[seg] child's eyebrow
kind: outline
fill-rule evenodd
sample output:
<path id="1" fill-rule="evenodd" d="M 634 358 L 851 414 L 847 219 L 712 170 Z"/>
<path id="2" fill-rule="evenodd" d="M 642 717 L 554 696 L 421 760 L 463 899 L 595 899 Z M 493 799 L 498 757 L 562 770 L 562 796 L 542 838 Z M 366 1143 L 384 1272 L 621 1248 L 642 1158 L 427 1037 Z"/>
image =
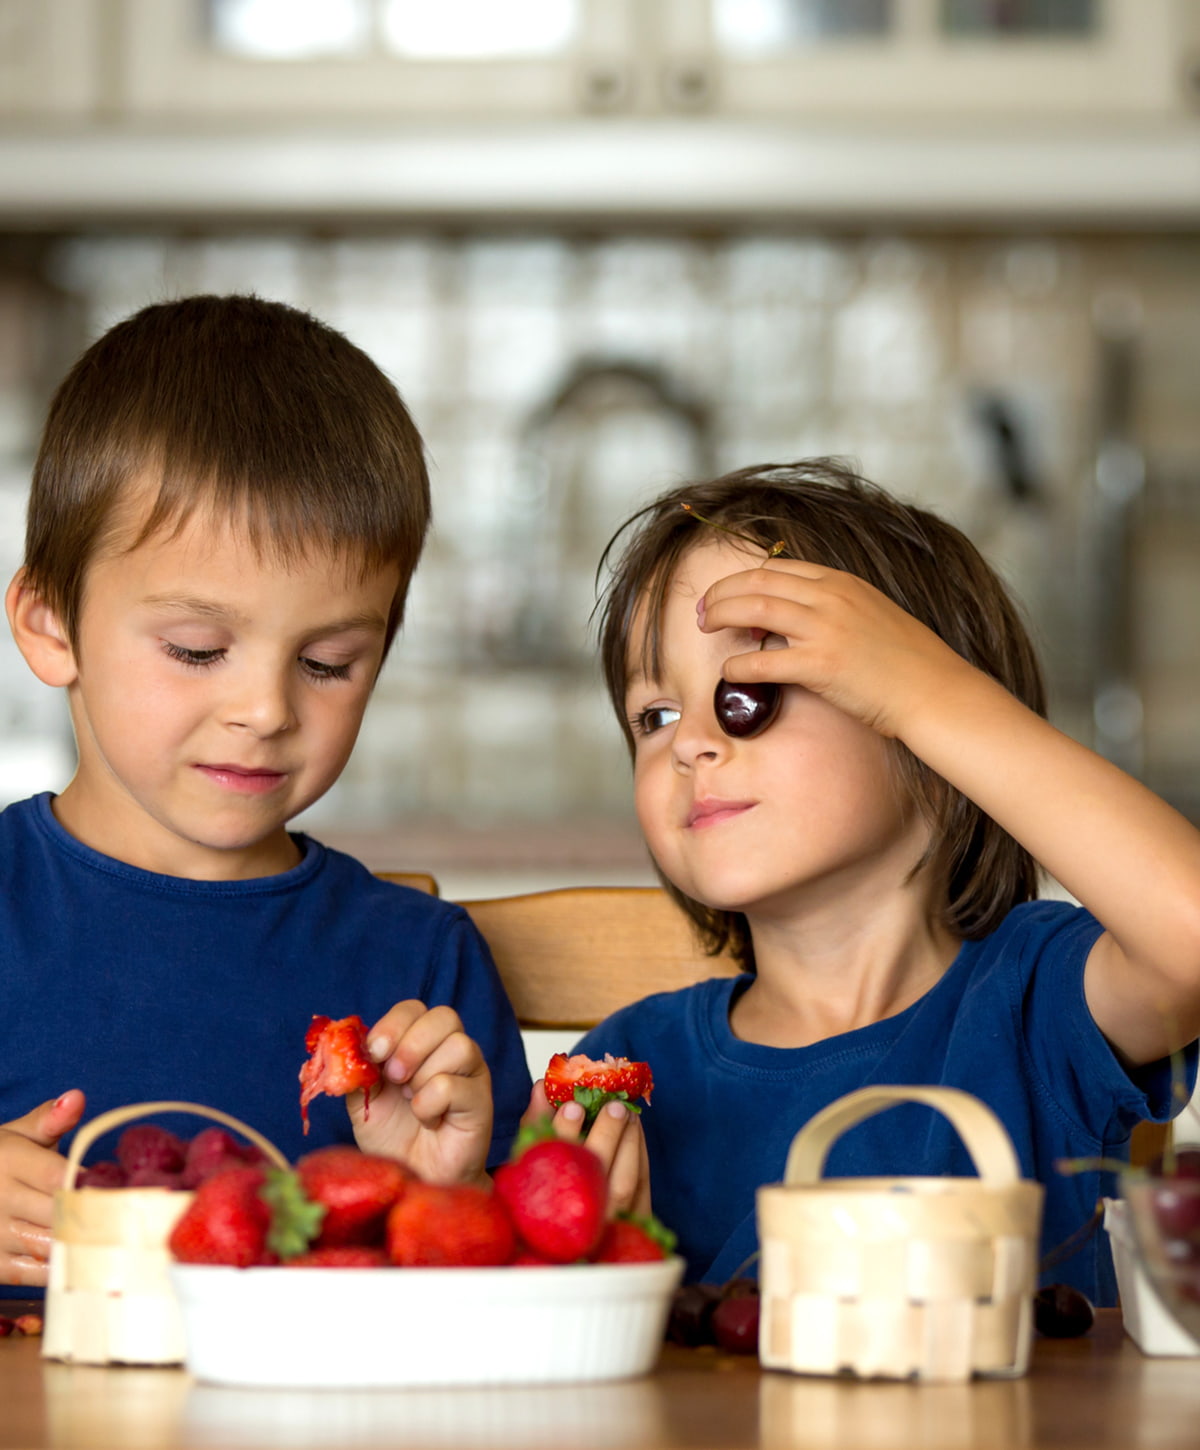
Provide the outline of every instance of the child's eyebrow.
<path id="1" fill-rule="evenodd" d="M 144 605 L 166 609 L 183 614 L 198 615 L 233 624 L 243 624 L 249 621 L 238 611 L 209 599 L 163 595 L 150 595 L 143 600 Z M 329 635 L 363 629 L 375 632 L 386 632 L 387 620 L 377 610 L 367 609 L 340 619 L 325 622 L 308 632 L 317 635 Z"/>

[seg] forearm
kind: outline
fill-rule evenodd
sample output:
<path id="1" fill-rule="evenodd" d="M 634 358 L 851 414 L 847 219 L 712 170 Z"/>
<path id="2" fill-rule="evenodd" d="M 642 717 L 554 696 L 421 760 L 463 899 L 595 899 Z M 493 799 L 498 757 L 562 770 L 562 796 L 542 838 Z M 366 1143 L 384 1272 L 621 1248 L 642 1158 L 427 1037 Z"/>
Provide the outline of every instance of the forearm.
<path id="1" fill-rule="evenodd" d="M 911 750 L 1000 824 L 1105 925 L 1118 954 L 1111 966 L 1141 974 L 1141 992 L 1131 980 L 1135 997 L 1156 1000 L 1155 1014 L 1176 1014 L 1185 1039 L 1200 1029 L 1200 832 L 1146 787 L 1034 714 L 993 681 L 965 664 L 949 673 L 908 712 L 898 733 Z M 1114 980 L 1112 987 L 1122 997 L 1125 988 Z"/>

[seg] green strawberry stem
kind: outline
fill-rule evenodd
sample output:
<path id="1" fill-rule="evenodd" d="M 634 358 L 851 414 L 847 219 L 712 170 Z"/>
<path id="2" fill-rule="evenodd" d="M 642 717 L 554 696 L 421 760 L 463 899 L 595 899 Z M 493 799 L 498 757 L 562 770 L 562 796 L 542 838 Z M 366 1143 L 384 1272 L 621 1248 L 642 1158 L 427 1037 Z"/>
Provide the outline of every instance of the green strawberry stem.
<path id="1" fill-rule="evenodd" d="M 267 1239 L 267 1247 L 285 1261 L 305 1252 L 318 1235 L 326 1213 L 325 1206 L 312 1201 L 305 1192 L 298 1174 L 290 1170 L 271 1168 L 266 1171 L 266 1180 L 259 1194 L 271 1210 L 271 1223 Z"/>
<path id="2" fill-rule="evenodd" d="M 662 1248 L 665 1257 L 674 1253 L 677 1242 L 677 1235 L 652 1214 L 640 1215 L 629 1212 L 618 1212 L 616 1219 L 633 1223 Z"/>
<path id="3" fill-rule="evenodd" d="M 630 1100 L 628 1092 L 622 1089 L 616 1092 L 594 1087 L 576 1086 L 572 1096 L 585 1110 L 584 1133 L 588 1130 L 601 1110 L 608 1102 L 617 1101 L 624 1103 L 628 1111 L 634 1114 L 640 1114 L 641 1110 L 640 1106 Z"/>

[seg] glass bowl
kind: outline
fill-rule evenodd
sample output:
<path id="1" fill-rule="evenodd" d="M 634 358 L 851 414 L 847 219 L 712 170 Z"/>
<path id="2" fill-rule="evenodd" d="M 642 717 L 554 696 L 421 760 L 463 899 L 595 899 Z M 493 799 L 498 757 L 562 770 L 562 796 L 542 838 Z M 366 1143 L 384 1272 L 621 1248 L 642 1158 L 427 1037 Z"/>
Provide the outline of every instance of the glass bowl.
<path id="1" fill-rule="evenodd" d="M 1200 1178 L 1137 1178 L 1129 1174 L 1122 1183 L 1122 1194 L 1128 1206 L 1137 1258 L 1165 1306 L 1188 1334 L 1200 1340 Z"/>

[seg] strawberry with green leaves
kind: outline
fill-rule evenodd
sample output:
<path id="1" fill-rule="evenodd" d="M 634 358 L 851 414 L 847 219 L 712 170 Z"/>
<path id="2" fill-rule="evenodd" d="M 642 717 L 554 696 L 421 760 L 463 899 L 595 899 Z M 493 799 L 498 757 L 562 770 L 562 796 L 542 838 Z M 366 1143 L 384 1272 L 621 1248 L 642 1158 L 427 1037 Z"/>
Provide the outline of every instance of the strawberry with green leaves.
<path id="1" fill-rule="evenodd" d="M 660 1261 L 670 1256 L 675 1247 L 676 1236 L 651 1215 L 643 1216 L 620 1214 L 608 1224 L 592 1259 L 596 1263 L 623 1263 Z"/>
<path id="2" fill-rule="evenodd" d="M 635 1100 L 642 1099 L 649 1105 L 653 1082 L 649 1064 L 608 1055 L 602 1060 L 593 1060 L 582 1054 L 571 1055 L 556 1053 L 551 1057 L 543 1078 L 544 1093 L 552 1110 L 573 1099 L 585 1109 L 585 1131 L 607 1101 L 624 1101 L 630 1112 L 640 1112 Z"/>
<path id="3" fill-rule="evenodd" d="M 170 1251 L 180 1263 L 227 1265 L 242 1268 L 280 1262 L 304 1252 L 319 1231 L 325 1209 L 307 1199 L 297 1174 L 289 1170 L 246 1165 L 223 1169 L 199 1185 L 191 1202 L 175 1224 L 167 1242 Z"/>
<path id="4" fill-rule="evenodd" d="M 300 1070 L 301 1095 L 300 1102 L 304 1134 L 308 1132 L 308 1104 L 317 1095 L 343 1096 L 356 1091 L 364 1092 L 364 1119 L 368 1116 L 370 1089 L 381 1080 L 380 1068 L 371 1060 L 367 1050 L 367 1027 L 360 1016 L 354 1014 L 338 1021 L 322 1015 L 314 1015 L 305 1039 L 309 1057 Z"/>
<path id="5" fill-rule="evenodd" d="M 551 1121 L 547 1117 L 543 1122 L 521 1129 L 512 1159 L 494 1172 L 494 1190 L 509 1212 L 520 1240 L 538 1255 L 557 1263 L 569 1263 L 590 1257 L 604 1234 L 608 1192 L 607 1176 L 598 1156 L 583 1144 L 556 1138 Z"/>

